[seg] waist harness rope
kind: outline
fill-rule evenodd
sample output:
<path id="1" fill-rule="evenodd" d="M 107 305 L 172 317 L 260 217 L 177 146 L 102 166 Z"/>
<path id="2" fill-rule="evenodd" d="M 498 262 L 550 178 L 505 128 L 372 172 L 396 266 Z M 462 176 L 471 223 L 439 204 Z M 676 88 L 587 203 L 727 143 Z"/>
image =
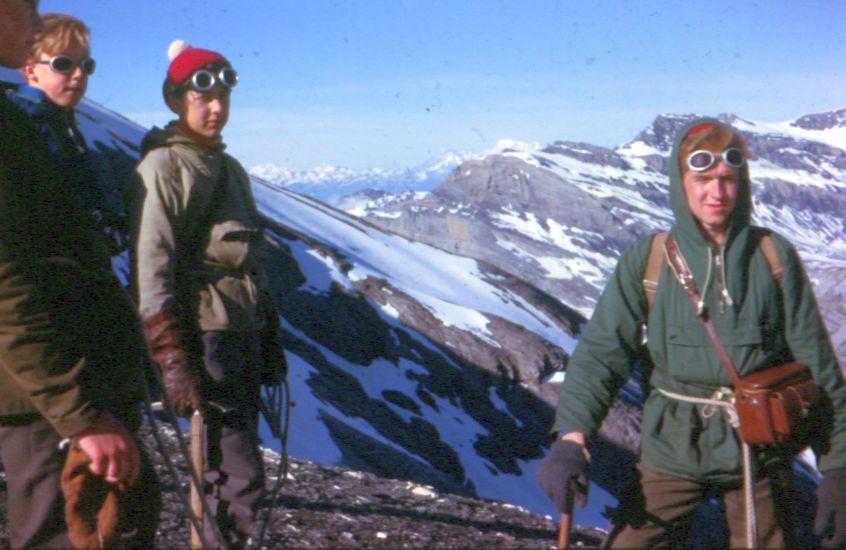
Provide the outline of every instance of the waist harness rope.
<path id="1" fill-rule="evenodd" d="M 663 395 L 675 400 L 706 406 L 699 412 L 703 418 L 710 418 L 718 410 L 722 410 L 731 427 L 738 431 L 740 424 L 735 405 L 732 388 L 720 387 L 708 398 L 696 397 L 674 392 L 660 388 L 655 388 Z M 752 548 L 757 545 L 757 526 L 754 493 L 754 472 L 750 445 L 738 437 L 742 446 L 742 464 L 745 510 L 745 519 L 747 544 Z"/>

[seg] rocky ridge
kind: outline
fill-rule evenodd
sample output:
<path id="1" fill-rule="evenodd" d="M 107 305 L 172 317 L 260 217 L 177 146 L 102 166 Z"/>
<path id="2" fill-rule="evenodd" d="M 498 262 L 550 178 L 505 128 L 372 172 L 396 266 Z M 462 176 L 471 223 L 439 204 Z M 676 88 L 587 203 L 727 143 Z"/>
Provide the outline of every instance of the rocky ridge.
<path id="1" fill-rule="evenodd" d="M 356 204 L 355 213 L 380 227 L 440 248 L 480 260 L 515 274 L 588 317 L 621 252 L 640 237 L 669 228 L 673 222 L 668 202 L 667 162 L 673 138 L 694 115 L 662 115 L 626 145 L 613 150 L 583 143 L 557 142 L 543 148 L 507 150 L 459 165 L 438 187 L 428 193 L 381 195 L 369 203 L 349 198 L 340 204 Z M 816 285 L 818 298 L 841 359 L 846 359 L 846 304 L 842 299 L 846 276 L 846 225 L 841 214 L 846 210 L 846 154 L 843 124 L 845 110 L 803 116 L 790 123 L 769 124 L 750 121 L 728 113 L 719 117 L 742 131 L 749 142 L 755 209 L 754 223 L 776 229 L 796 244 Z"/>

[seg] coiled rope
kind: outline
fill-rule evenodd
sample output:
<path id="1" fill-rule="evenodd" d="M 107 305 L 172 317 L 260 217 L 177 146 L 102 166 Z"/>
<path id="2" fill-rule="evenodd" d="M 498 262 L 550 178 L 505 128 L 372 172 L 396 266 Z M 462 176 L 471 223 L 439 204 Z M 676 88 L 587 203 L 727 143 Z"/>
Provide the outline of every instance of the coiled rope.
<path id="1" fill-rule="evenodd" d="M 269 495 L 267 509 L 262 519 L 258 538 L 253 547 L 262 548 L 266 535 L 266 529 L 274 512 L 277 508 L 279 495 L 287 480 L 289 463 L 287 447 L 290 423 L 290 410 L 293 405 L 291 400 L 290 387 L 286 379 L 282 379 L 279 384 L 272 386 L 263 386 L 263 395 L 259 402 L 261 413 L 267 422 L 272 434 L 280 443 L 280 458 L 277 466 L 276 479 L 274 486 Z"/>

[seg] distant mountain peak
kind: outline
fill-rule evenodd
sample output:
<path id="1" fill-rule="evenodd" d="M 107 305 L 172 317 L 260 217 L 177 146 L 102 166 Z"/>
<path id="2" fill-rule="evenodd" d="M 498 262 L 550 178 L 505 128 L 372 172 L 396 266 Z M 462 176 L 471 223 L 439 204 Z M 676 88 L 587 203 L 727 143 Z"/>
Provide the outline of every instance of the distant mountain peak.
<path id="1" fill-rule="evenodd" d="M 826 130 L 846 127 L 846 108 L 842 108 L 837 110 L 811 114 L 802 116 L 790 123 L 791 126 L 807 130 Z"/>
<path id="2" fill-rule="evenodd" d="M 377 189 L 392 193 L 398 193 L 408 190 L 430 190 L 437 186 L 449 172 L 466 160 L 484 156 L 484 154 L 472 154 L 447 151 L 440 156 L 416 166 L 392 169 L 378 168 L 357 169 L 323 164 L 308 170 L 291 169 L 270 163 L 258 164 L 249 169 L 250 174 L 271 183 L 336 204 L 344 197 L 356 194 L 369 189 Z"/>

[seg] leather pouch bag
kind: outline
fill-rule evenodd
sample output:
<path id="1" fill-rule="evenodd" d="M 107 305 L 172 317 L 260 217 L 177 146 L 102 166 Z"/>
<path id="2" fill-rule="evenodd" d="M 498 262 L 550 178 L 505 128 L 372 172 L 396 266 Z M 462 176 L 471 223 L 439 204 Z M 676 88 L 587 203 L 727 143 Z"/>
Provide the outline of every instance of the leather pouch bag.
<path id="1" fill-rule="evenodd" d="M 686 262 L 672 237 L 668 236 L 664 245 L 668 260 L 680 284 L 684 287 L 702 322 L 734 387 L 735 408 L 738 414 L 740 438 L 747 444 L 766 445 L 803 444 L 812 434 L 811 412 L 821 398 L 820 387 L 814 382 L 809 367 L 799 362 L 790 362 L 757 371 L 743 377 L 739 376 L 718 336 L 714 325 L 701 308 L 702 300 Z"/>
<path id="2" fill-rule="evenodd" d="M 820 389 L 814 381 L 807 366 L 799 362 L 790 362 L 753 373 L 739 378 L 739 384 L 735 389 L 735 406 L 739 417 L 741 438 L 749 444 L 772 445 L 779 445 L 805 438 L 810 427 L 806 425 L 813 408 L 820 400 Z"/>

